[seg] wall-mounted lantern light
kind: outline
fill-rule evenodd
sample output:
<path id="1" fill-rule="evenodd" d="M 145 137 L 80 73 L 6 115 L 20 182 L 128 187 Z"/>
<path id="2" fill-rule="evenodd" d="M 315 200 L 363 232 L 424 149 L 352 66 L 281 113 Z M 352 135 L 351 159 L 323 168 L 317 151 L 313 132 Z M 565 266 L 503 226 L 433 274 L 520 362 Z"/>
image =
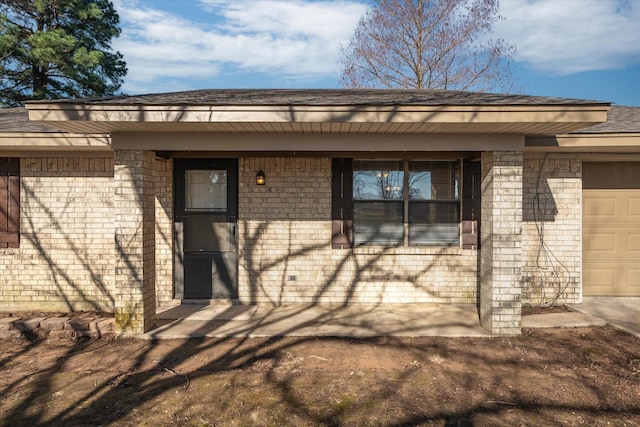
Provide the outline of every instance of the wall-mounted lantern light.
<path id="1" fill-rule="evenodd" d="M 265 185 L 266 181 L 266 178 L 264 172 L 261 170 L 260 169 L 256 175 L 256 185 Z"/>

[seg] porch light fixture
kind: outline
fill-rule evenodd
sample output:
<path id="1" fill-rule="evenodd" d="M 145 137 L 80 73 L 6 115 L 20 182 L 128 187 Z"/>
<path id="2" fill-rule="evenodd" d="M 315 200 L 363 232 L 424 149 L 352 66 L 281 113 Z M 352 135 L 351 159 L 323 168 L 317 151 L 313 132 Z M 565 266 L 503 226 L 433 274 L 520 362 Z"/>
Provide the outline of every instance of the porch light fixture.
<path id="1" fill-rule="evenodd" d="M 256 175 L 256 185 L 265 185 L 266 181 L 266 178 L 264 172 L 261 170 L 260 169 Z"/>

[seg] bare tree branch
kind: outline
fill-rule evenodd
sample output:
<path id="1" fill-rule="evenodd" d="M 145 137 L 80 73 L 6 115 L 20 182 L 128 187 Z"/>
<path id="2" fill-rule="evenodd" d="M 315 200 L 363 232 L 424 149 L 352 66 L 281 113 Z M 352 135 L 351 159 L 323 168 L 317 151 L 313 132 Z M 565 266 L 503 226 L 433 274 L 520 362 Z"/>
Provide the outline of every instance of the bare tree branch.
<path id="1" fill-rule="evenodd" d="M 360 21 L 348 45 L 340 48 L 342 73 L 340 79 L 341 85 L 349 88 L 371 87 L 429 89 L 446 89 L 492 91 L 498 89 L 509 92 L 514 90 L 511 63 L 515 47 L 504 40 L 491 38 L 494 23 L 503 18 L 498 15 L 498 0 L 379 0 L 376 4 Z"/>

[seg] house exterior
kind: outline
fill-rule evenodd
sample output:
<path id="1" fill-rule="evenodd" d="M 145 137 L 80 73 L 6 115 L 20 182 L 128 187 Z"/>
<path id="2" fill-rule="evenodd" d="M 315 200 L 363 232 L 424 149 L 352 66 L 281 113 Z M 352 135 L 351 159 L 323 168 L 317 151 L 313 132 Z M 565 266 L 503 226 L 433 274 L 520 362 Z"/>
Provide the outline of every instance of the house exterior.
<path id="1" fill-rule="evenodd" d="M 446 91 L 323 90 L 206 90 L 91 100 L 38 101 L 27 104 L 26 109 L 0 109 L 0 310 L 58 310 L 101 309 L 114 311 L 119 332 L 143 333 L 154 327 L 157 306 L 182 301 L 221 299 L 243 304 L 288 304 L 477 303 L 480 323 L 493 334 L 519 334 L 522 303 L 579 303 L 583 295 L 640 295 L 637 234 L 640 219 L 640 155 L 640 109 L 584 100 Z"/>

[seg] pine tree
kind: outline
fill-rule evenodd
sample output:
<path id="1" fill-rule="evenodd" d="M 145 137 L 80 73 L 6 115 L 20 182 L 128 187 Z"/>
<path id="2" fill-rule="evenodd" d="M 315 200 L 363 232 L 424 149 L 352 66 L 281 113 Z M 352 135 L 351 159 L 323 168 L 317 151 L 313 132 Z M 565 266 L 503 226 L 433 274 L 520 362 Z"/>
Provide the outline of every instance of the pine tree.
<path id="1" fill-rule="evenodd" d="M 109 96 L 116 93 L 122 84 L 127 70 L 123 57 L 119 52 L 113 52 L 110 46 L 111 40 L 120 34 L 119 17 L 112 3 L 108 0 L 3 0 L 0 6 L 0 106 L 18 106 L 29 100 Z"/>

